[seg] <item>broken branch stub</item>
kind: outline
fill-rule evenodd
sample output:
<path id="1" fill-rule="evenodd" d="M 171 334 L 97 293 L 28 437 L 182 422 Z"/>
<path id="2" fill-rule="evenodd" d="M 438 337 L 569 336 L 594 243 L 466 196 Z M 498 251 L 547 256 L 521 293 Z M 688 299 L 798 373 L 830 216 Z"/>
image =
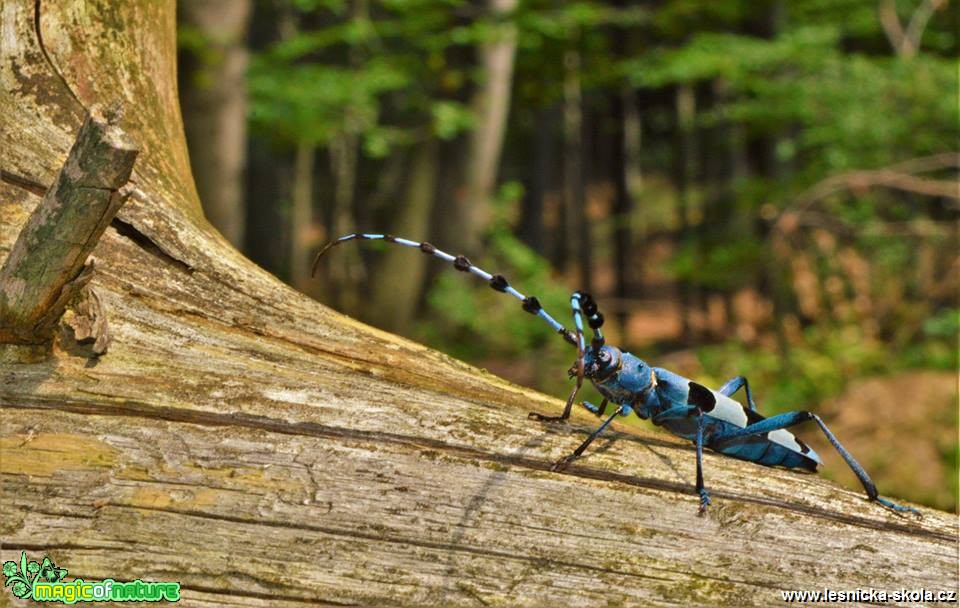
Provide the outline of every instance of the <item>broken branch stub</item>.
<path id="1" fill-rule="evenodd" d="M 117 124 L 119 113 L 94 107 L 89 112 L 56 180 L 27 221 L 0 271 L 0 344 L 43 345 L 52 341 L 54 328 L 69 303 L 89 281 L 93 267 L 85 263 L 101 236 L 129 195 L 128 183 L 139 149 Z"/>

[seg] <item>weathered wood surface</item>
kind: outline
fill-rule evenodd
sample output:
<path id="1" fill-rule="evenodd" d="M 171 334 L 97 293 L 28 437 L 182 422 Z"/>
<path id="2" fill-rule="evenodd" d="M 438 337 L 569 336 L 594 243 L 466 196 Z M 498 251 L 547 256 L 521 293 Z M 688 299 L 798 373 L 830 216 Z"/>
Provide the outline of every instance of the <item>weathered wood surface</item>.
<path id="1" fill-rule="evenodd" d="M 693 449 L 663 434 L 617 430 L 563 475 L 547 471 L 551 463 L 574 448 L 596 422 L 580 415 L 565 427 L 527 422 L 528 410 L 558 411 L 563 404 L 332 312 L 298 294 L 243 259 L 203 222 L 189 176 L 174 89 L 174 21 L 171 3 L 45 2 L 2 0 L 0 73 L 4 112 L 0 114 L 0 255 L 8 254 L 18 231 L 55 177 L 86 107 L 119 90 L 130 105 L 125 127 L 144 149 L 134 174 L 134 194 L 94 251 L 98 269 L 94 281 L 115 335 L 109 352 L 98 360 L 63 331 L 48 362 L 4 366 L 0 372 L 0 467 L 3 481 L 0 560 L 47 555 L 74 577 L 181 581 L 186 606 L 414 605 L 583 606 L 610 605 L 778 606 L 780 589 L 957 588 L 957 516 L 925 509 L 923 520 L 896 517 L 852 492 L 813 476 L 769 469 L 707 453 L 704 465 L 715 503 L 705 518 L 696 517 Z M 15 604 L 3 589 L 0 605 Z"/>

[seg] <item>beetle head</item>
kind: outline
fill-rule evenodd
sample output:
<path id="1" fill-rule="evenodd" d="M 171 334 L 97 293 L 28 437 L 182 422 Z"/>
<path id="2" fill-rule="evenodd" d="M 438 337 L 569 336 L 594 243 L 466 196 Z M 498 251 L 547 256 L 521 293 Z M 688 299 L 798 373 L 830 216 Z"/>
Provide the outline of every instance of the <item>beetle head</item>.
<path id="1" fill-rule="evenodd" d="M 607 345 L 598 348 L 588 348 L 584 354 L 584 368 L 583 372 L 585 377 L 592 380 L 603 380 L 617 371 L 621 365 L 621 351 L 615 347 Z M 572 378 L 578 371 L 578 363 L 576 360 L 568 372 Z"/>

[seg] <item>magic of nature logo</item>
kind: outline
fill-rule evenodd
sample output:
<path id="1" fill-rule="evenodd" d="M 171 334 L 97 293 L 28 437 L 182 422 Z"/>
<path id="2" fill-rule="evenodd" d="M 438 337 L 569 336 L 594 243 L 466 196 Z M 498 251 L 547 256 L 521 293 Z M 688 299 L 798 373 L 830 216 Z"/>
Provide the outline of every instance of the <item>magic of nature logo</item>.
<path id="1" fill-rule="evenodd" d="M 101 581 L 85 581 L 81 579 L 65 581 L 68 569 L 56 567 L 47 556 L 40 562 L 27 560 L 26 552 L 22 552 L 19 563 L 12 561 L 5 561 L 2 566 L 2 574 L 6 578 L 4 586 L 9 587 L 12 594 L 17 598 L 39 602 L 61 602 L 67 604 L 74 604 L 78 602 L 168 601 L 175 602 L 180 600 L 180 582 L 147 582 L 139 580 L 124 582 L 108 578 Z"/>

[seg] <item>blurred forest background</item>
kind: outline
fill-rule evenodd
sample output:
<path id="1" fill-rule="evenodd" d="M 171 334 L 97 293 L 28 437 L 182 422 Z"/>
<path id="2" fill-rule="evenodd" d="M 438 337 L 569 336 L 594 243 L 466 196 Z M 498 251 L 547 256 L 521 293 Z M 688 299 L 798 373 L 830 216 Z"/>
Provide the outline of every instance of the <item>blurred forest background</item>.
<path id="1" fill-rule="evenodd" d="M 748 375 L 763 414 L 805 408 L 819 412 L 876 479 L 883 493 L 957 510 L 958 423 L 957 378 L 960 127 L 957 60 L 960 10 L 948 0 L 666 0 L 639 3 L 615 0 L 188 0 L 179 3 L 180 92 L 195 178 L 209 219 L 244 253 L 292 286 L 348 314 L 444 350 L 525 385 L 566 397 L 572 350 L 547 327 L 522 312 L 516 302 L 414 250 L 366 243 L 337 248 L 311 280 L 310 261 L 324 241 L 352 231 L 387 232 L 436 244 L 510 280 L 567 325 L 570 291 L 592 291 L 606 316 L 611 341 L 651 362 L 716 386 L 736 374 Z M 828 459 L 824 474 L 856 487 L 856 481 L 814 427 L 799 431 Z"/>

